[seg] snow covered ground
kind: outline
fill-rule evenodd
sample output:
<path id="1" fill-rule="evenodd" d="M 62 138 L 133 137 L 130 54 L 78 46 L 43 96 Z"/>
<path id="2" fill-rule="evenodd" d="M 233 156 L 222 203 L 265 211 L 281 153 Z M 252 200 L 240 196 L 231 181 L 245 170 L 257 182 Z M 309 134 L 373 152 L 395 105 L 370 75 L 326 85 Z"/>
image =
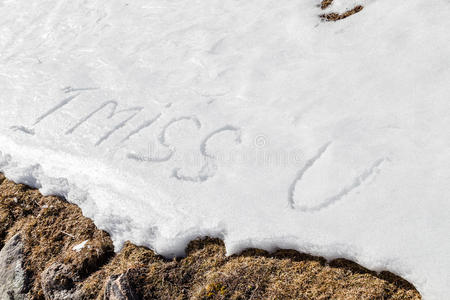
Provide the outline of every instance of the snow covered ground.
<path id="1" fill-rule="evenodd" d="M 101 228 L 111 233 L 117 247 L 126 240 L 149 246 L 165 256 L 180 255 L 190 238 L 206 235 L 223 237 L 230 254 L 252 246 L 266 249 L 291 248 L 329 258 L 345 257 L 374 270 L 390 270 L 412 282 L 426 299 L 444 299 L 450 292 L 450 107 L 450 4 L 449 0 L 365 1 L 337 0 L 327 11 L 343 12 L 356 4 L 364 4 L 364 10 L 340 22 L 320 22 L 318 0 L 218 0 L 52 1 L 0 0 L 0 170 L 13 180 L 37 187 L 44 193 L 61 195 L 77 205 Z"/>

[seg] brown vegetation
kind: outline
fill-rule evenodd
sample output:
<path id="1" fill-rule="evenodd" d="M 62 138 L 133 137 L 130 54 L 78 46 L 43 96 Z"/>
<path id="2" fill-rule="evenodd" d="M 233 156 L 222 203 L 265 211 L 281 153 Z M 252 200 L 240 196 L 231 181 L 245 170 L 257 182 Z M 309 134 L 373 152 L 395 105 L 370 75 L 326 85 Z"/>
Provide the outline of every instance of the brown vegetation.
<path id="1" fill-rule="evenodd" d="M 325 9 L 332 4 L 333 0 L 322 0 L 321 5 L 321 9 Z"/>
<path id="2" fill-rule="evenodd" d="M 30 279 L 28 294 L 31 299 L 44 299 L 46 295 L 42 286 L 77 291 L 76 296 L 80 299 L 104 299 L 106 282 L 111 281 L 112 275 L 121 275 L 126 281 L 126 286 L 140 299 L 420 299 L 420 295 L 412 285 L 389 272 L 375 273 L 349 261 L 341 259 L 327 263 L 325 259 L 296 252 L 292 250 L 281 250 L 271 253 L 256 249 L 249 249 L 238 255 L 226 257 L 224 243 L 220 239 L 205 238 L 192 241 L 186 249 L 186 257 L 170 260 L 155 254 L 152 250 L 126 243 L 120 253 L 114 254 L 112 242 L 108 234 L 96 228 L 92 221 L 82 216 L 79 208 L 57 197 L 44 197 L 38 191 L 7 180 L 0 173 L 0 246 L 16 233 L 20 232 L 25 243 L 26 271 Z M 44 282 L 43 271 L 59 264 L 68 270 L 50 283 Z M 86 246 L 78 252 L 71 248 L 87 240 Z"/>
<path id="3" fill-rule="evenodd" d="M 320 16 L 323 20 L 330 21 L 336 21 L 344 19 L 350 16 L 359 12 L 363 9 L 363 6 L 359 5 L 341 14 L 330 12 L 332 13 L 322 14 Z M 330 6 L 332 4 L 333 0 L 322 0 L 320 7 L 323 10 Z"/>

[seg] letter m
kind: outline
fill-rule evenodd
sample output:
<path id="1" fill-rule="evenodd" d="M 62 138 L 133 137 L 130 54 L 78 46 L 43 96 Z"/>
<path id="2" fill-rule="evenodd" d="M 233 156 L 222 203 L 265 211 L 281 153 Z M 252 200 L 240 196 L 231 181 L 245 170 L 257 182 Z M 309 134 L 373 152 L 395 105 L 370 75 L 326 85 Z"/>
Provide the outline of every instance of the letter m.
<path id="1" fill-rule="evenodd" d="M 117 124 L 110 130 L 105 133 L 104 135 L 99 138 L 95 144 L 97 146 L 104 142 L 115 132 L 123 127 L 143 109 L 143 107 L 133 107 L 121 110 L 117 110 L 118 102 L 113 100 L 111 100 L 103 103 L 96 109 L 82 118 L 72 127 L 66 131 L 66 134 L 71 134 L 83 124 L 87 121 L 97 113 L 102 110 L 109 106 L 110 108 L 110 112 L 107 118 L 110 119 L 119 114 L 123 114 L 127 113 L 127 117 Z"/>

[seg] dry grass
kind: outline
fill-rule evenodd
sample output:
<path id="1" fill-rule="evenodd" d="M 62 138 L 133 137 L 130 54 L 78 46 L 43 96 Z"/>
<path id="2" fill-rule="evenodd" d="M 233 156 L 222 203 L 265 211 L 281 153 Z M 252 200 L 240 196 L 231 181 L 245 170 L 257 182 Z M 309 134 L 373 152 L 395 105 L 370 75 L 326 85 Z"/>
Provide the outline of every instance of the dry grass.
<path id="1" fill-rule="evenodd" d="M 320 9 L 325 9 L 332 4 L 333 0 L 322 0 L 321 3 L 320 7 L 322 8 Z"/>
<path id="2" fill-rule="evenodd" d="M 32 284 L 29 288 L 33 299 L 43 299 L 40 281 L 40 274 L 48 266 L 54 262 L 59 262 L 71 267 L 73 276 L 72 280 L 76 282 L 81 280 L 97 269 L 110 258 L 114 255 L 112 242 L 107 233 L 97 229 L 91 220 L 83 217 L 80 208 L 56 197 L 44 197 L 37 191 L 22 185 L 15 184 L 8 180 L 4 180 L 0 187 L 0 215 L 2 219 L 1 234 L 6 239 L 21 231 L 25 242 L 25 250 L 26 260 L 25 267 L 27 272 L 32 279 Z M 83 249 L 79 254 L 71 248 L 85 240 L 89 240 L 88 244 L 90 248 Z"/>
<path id="3" fill-rule="evenodd" d="M 17 232 L 22 232 L 25 241 L 26 269 L 31 278 L 30 290 L 29 294 L 32 299 L 43 299 L 40 275 L 45 268 L 56 262 L 69 266 L 71 270 L 69 281 L 83 293 L 83 299 L 103 299 L 105 283 L 111 275 L 125 274 L 131 287 L 141 299 L 420 299 L 420 295 L 413 286 L 404 280 L 388 272 L 375 273 L 347 260 L 338 260 L 328 263 L 322 258 L 299 253 L 292 250 L 281 250 L 271 254 L 257 249 L 249 249 L 238 255 L 226 257 L 224 244 L 221 240 L 208 238 L 200 239 L 191 242 L 186 249 L 187 257 L 169 260 L 157 255 L 149 249 L 127 243 L 116 256 L 113 252 L 113 246 L 108 234 L 97 229 L 92 221 L 82 216 L 79 208 L 56 197 L 44 197 L 37 191 L 4 179 L 0 173 L 0 243 Z M 71 247 L 89 239 L 88 246 L 78 252 L 73 251 Z"/>
<path id="4" fill-rule="evenodd" d="M 386 272 L 379 275 L 349 261 L 337 260 L 327 264 L 323 258 L 301 254 L 292 250 L 281 250 L 272 254 L 256 249 L 250 249 L 239 255 L 226 257 L 223 242 L 218 239 L 205 238 L 192 241 L 187 248 L 187 257 L 176 260 L 166 260 L 156 255 L 150 250 L 127 243 L 123 250 L 103 269 L 95 273 L 89 278 L 90 288 L 100 286 L 107 274 L 120 274 L 126 272 L 138 295 L 144 299 L 420 299 L 420 296 L 411 284 L 393 274 Z M 92 296 L 101 294 L 96 291 L 91 293 Z"/>
<path id="5" fill-rule="evenodd" d="M 330 21 L 336 21 L 344 19 L 350 16 L 359 12 L 363 9 L 363 6 L 359 5 L 357 6 L 356 6 L 352 9 L 348 10 L 342 14 L 334 13 L 321 14 L 320 16 L 323 20 Z M 330 6 L 332 4 L 333 0 L 322 0 L 320 7 L 323 10 Z"/>

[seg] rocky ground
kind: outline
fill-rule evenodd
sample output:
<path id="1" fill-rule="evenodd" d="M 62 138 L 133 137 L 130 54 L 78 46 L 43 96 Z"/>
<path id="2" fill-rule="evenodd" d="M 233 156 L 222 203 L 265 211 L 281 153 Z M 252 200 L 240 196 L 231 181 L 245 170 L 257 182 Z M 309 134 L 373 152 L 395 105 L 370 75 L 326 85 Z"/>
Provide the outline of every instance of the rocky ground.
<path id="1" fill-rule="evenodd" d="M 238 255 L 226 257 L 224 243 L 218 239 L 204 238 L 193 241 L 187 246 L 186 257 L 169 260 L 155 254 L 152 250 L 128 243 L 116 254 L 108 233 L 97 229 L 91 220 L 84 217 L 78 207 L 57 197 L 40 195 L 39 191 L 7 180 L 0 173 L 0 299 L 421 299 L 420 295 L 413 286 L 404 280 L 388 272 L 375 273 L 349 261 L 340 259 L 329 262 L 320 257 L 316 257 L 290 250 L 280 250 L 272 254 L 256 249 L 250 249 Z"/>

